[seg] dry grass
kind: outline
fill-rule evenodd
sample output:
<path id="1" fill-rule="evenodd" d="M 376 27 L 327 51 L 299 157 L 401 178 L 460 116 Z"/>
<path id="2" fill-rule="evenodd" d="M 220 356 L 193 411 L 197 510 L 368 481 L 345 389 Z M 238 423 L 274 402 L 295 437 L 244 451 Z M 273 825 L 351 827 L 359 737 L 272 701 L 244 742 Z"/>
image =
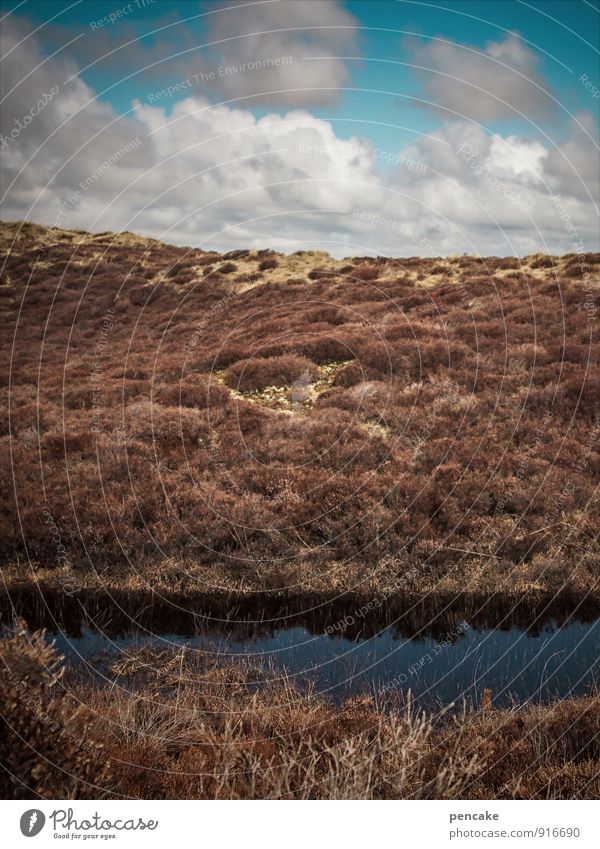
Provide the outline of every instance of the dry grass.
<path id="1" fill-rule="evenodd" d="M 104 683 L 88 679 L 80 672 L 62 671 L 61 662 L 39 633 L 28 635 L 17 627 L 15 635 L 0 642 L 2 717 L 0 759 L 5 768 L 0 784 L 3 797 L 81 798 L 96 797 L 247 799 L 259 798 L 382 799 L 407 798 L 597 798 L 600 791 L 600 763 L 598 694 L 545 706 L 526 705 L 515 710 L 497 710 L 465 711 L 450 718 L 429 718 L 411 706 L 376 705 L 371 698 L 356 698 L 337 708 L 314 696 L 300 693 L 287 681 L 269 677 L 252 666 L 210 661 L 205 656 L 183 650 L 158 652 L 145 646 L 114 657 Z"/>
<path id="2" fill-rule="evenodd" d="M 96 583 L 96 569 L 105 586 L 135 586 L 147 579 L 158 589 L 247 592 L 285 587 L 291 592 L 384 591 L 411 574 L 410 591 L 596 592 L 600 567 L 598 477 L 600 472 L 599 349 L 590 319 L 600 255 L 585 256 L 593 282 L 584 287 L 577 257 L 401 259 L 368 256 L 336 261 L 324 253 L 304 252 L 286 256 L 267 250 L 236 250 L 225 255 L 171 246 L 128 234 L 89 234 L 8 223 L 0 228 L 3 363 L 0 393 L 0 462 L 7 481 L 0 512 L 0 549 L 7 581 L 26 582 L 36 575 L 59 586 L 65 572 L 81 588 Z"/>

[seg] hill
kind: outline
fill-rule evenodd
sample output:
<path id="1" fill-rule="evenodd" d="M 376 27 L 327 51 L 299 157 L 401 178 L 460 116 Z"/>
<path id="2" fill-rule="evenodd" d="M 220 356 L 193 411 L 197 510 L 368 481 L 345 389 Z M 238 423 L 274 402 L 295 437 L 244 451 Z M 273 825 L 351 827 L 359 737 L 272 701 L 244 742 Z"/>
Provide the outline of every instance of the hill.
<path id="1" fill-rule="evenodd" d="M 6 582 L 22 583 L 32 577 L 66 585 L 150 586 L 181 591 L 352 590 L 366 593 L 479 591 L 596 591 L 599 577 L 597 480 L 600 469 L 599 352 L 596 303 L 600 283 L 600 254 L 514 258 L 412 258 L 356 257 L 337 261 L 319 251 L 282 255 L 268 249 L 217 253 L 171 246 L 130 234 L 90 234 L 15 223 L 2 225 L 0 233 L 3 352 L 2 457 L 4 479 L 15 481 L 3 496 L 1 533 Z"/>

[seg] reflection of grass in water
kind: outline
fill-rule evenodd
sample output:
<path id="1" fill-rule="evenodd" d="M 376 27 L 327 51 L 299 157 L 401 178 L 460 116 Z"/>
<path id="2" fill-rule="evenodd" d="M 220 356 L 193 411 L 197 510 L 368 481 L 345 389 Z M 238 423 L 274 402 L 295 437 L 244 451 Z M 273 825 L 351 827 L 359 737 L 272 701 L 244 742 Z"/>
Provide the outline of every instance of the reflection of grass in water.
<path id="1" fill-rule="evenodd" d="M 30 585 L 5 573 L 7 591 L 0 593 L 0 623 L 5 627 L 11 625 L 15 611 L 33 628 L 57 628 L 75 637 L 86 627 L 111 636 L 124 635 L 134 626 L 152 633 L 168 633 L 191 636 L 207 628 L 226 637 L 231 634 L 238 639 L 267 636 L 278 629 L 299 626 L 314 635 L 326 634 L 354 639 L 373 636 L 390 627 L 395 638 L 441 640 L 462 621 L 470 622 L 472 629 L 518 628 L 533 636 L 577 623 L 588 626 L 600 618 L 600 604 L 594 596 L 586 599 L 569 596 L 477 594 L 417 596 L 405 582 L 397 582 L 383 593 L 369 584 L 370 594 L 348 592 L 337 598 L 330 593 L 318 592 L 282 598 L 277 593 L 243 594 L 192 591 L 182 595 L 163 586 L 159 595 L 128 580 L 113 589 L 91 586 L 72 595 L 63 592 L 54 572 Z"/>
<path id="2" fill-rule="evenodd" d="M 271 681 L 253 666 L 182 649 L 158 651 L 146 646 L 113 658 L 109 681 L 102 687 L 74 671 L 65 675 L 60 660 L 40 635 L 21 632 L 1 642 L 0 697 L 4 706 L 0 756 L 6 769 L 0 778 L 0 790 L 5 798 L 33 792 L 44 798 L 95 798 L 120 794 L 136 798 L 555 798 L 596 797 L 600 791 L 599 694 L 543 706 L 527 704 L 518 709 L 495 710 L 486 694 L 480 710 L 465 707 L 449 721 L 427 717 L 408 703 L 395 709 L 369 697 L 355 698 L 336 708 L 313 693 L 300 694 L 284 676 Z M 263 684 L 256 688 L 257 674 Z"/>

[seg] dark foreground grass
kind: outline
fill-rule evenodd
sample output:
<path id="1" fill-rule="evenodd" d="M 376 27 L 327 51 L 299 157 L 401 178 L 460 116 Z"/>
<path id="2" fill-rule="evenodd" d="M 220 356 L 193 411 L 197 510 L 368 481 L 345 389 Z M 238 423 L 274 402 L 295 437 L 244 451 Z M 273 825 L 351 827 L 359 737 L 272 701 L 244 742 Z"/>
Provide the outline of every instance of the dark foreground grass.
<path id="1" fill-rule="evenodd" d="M 106 662 L 106 677 L 93 679 L 65 666 L 41 633 L 18 629 L 0 643 L 1 762 L 0 795 L 6 798 L 281 798 L 360 799 L 429 798 L 597 798 L 600 793 L 600 694 L 543 705 L 528 704 L 508 710 L 493 710 L 485 693 L 479 710 L 464 708 L 454 715 L 428 717 L 409 704 L 379 703 L 370 697 L 354 698 L 338 708 L 313 695 L 300 694 L 286 679 L 256 686 L 263 673 L 251 666 L 210 661 L 203 655 L 145 648 L 124 652 Z"/>

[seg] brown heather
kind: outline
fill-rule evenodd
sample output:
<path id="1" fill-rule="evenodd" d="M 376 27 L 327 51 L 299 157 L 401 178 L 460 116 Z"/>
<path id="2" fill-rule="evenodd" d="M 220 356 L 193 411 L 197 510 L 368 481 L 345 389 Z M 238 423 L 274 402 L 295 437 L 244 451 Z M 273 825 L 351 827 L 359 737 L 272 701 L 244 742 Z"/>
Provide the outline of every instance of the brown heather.
<path id="1" fill-rule="evenodd" d="M 11 582 L 30 577 L 27 560 L 51 582 L 67 563 L 83 586 L 101 572 L 104 586 L 149 578 L 158 585 L 217 587 L 242 591 L 282 586 L 328 590 L 383 587 L 413 568 L 410 590 L 595 591 L 598 585 L 599 353 L 592 299 L 598 297 L 599 255 L 586 255 L 594 281 L 584 288 L 579 257 L 389 259 L 369 257 L 337 261 L 318 251 L 277 256 L 271 251 L 233 251 L 226 256 L 170 246 L 128 234 L 88 234 L 6 223 L 0 232 L 3 351 L 1 445 L 5 487 L 0 522 L 1 553 Z M 49 509 L 68 559 L 58 562 L 56 539 L 44 522 L 43 506 Z M 299 404 L 290 403 L 290 386 L 307 381 Z"/>

